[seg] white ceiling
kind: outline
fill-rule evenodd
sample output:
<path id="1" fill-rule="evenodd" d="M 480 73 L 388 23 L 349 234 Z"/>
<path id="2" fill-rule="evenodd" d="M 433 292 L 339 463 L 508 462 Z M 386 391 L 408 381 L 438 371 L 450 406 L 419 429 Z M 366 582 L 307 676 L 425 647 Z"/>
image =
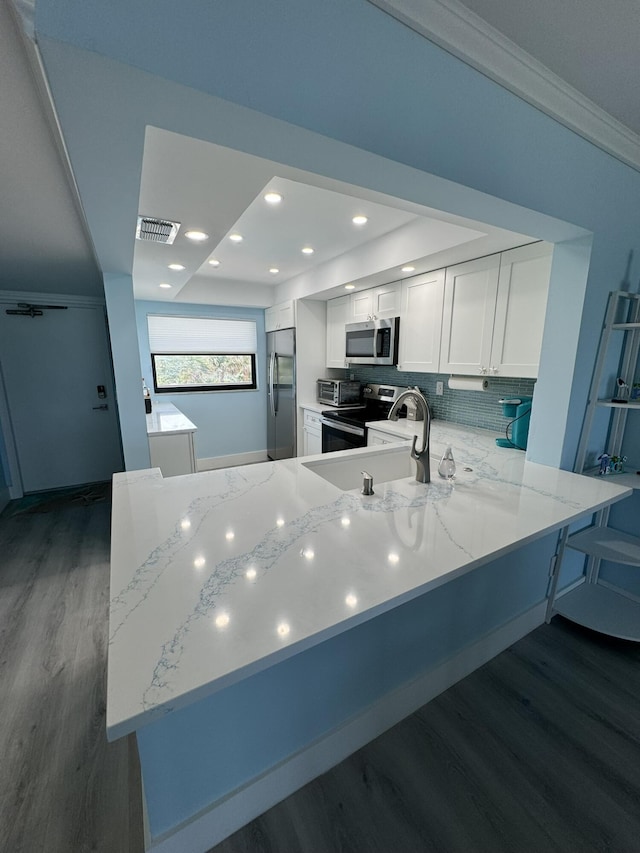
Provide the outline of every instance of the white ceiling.
<path id="1" fill-rule="evenodd" d="M 337 262 L 353 254 L 363 272 L 360 284 L 377 282 L 373 267 L 366 269 L 366 246 L 384 242 L 384 234 L 399 233 L 418 224 L 433 227 L 438 212 L 413 208 L 396 199 L 368 197 L 353 186 L 324 185 L 316 176 L 307 176 L 274 164 L 244 160 L 227 171 L 219 152 L 201 151 L 209 165 L 203 171 L 192 158 L 195 141 L 180 137 L 170 141 L 158 137 L 145 153 L 140 193 L 140 213 L 181 220 L 182 232 L 192 226 L 206 229 L 211 237 L 205 246 L 190 246 L 180 236 L 174 247 L 148 245 L 135 252 L 134 275 L 138 296 L 204 302 L 216 300 L 215 286 L 228 303 L 242 289 L 245 304 L 269 304 L 276 283 L 294 279 L 313 265 L 331 296 L 332 275 L 339 269 L 348 269 L 352 280 L 354 266 Z M 3 106 L 0 139 L 0 235 L 0 288 L 5 290 L 100 294 L 100 275 L 52 114 L 43 91 L 32 45 L 25 45 L 7 0 L 0 0 L 0 102 Z M 637 52 L 640 36 L 639 0 L 561 0 L 537 0 L 465 0 L 464 8 L 475 13 L 636 133 L 640 133 L 640 111 L 637 96 L 640 73 Z M 472 235 L 453 231 L 448 226 L 487 231 L 483 226 L 446 217 L 446 226 L 432 232 L 444 237 L 443 246 L 474 246 Z M 286 203 L 280 211 L 266 210 L 260 202 L 261 190 L 272 180 L 281 180 Z M 355 200 L 372 214 L 366 228 L 356 232 L 350 222 Z M 432 239 L 428 255 L 388 259 L 387 270 L 402 262 L 427 262 L 439 252 Z M 223 238 L 236 225 L 248 234 L 241 246 L 229 246 Z M 311 261 L 297 253 L 300 241 L 315 243 L 317 250 Z M 165 268 L 174 258 L 187 266 L 184 275 L 172 273 Z M 222 263 L 217 273 L 205 263 L 215 250 Z M 277 282 L 264 269 L 273 263 L 281 269 Z M 164 297 L 158 291 L 160 279 L 174 284 Z M 463 6 L 455 0 L 436 0 L 444 6 Z M 172 149 L 170 165 L 165 154 Z"/>
<path id="2" fill-rule="evenodd" d="M 313 293 L 323 299 L 337 294 L 346 283 L 355 281 L 358 288 L 407 276 L 400 268 L 407 264 L 415 265 L 415 274 L 434 267 L 433 257 L 449 251 L 450 263 L 528 242 L 528 237 L 473 222 L 355 186 L 334 181 L 282 164 L 149 126 L 146 131 L 139 204 L 139 214 L 182 223 L 173 245 L 135 241 L 133 275 L 135 297 L 141 299 L 222 304 L 248 304 L 268 305 L 273 303 L 275 286 L 311 276 Z M 266 203 L 263 195 L 268 190 L 278 190 L 284 199 L 276 208 Z M 194 244 L 184 234 L 194 228 L 210 235 L 205 242 Z M 359 213 L 369 217 L 366 225 L 353 225 L 352 218 Z M 242 243 L 233 243 L 228 236 L 235 231 L 244 237 Z M 306 256 L 300 249 L 310 245 L 315 253 Z M 186 269 L 172 272 L 168 266 L 178 263 Z M 213 257 L 221 263 L 216 269 L 208 263 Z M 278 274 L 269 274 L 271 266 L 280 269 Z M 172 284 L 170 289 L 160 288 L 160 284 Z M 347 274 L 349 269 L 356 269 L 356 276 Z"/>

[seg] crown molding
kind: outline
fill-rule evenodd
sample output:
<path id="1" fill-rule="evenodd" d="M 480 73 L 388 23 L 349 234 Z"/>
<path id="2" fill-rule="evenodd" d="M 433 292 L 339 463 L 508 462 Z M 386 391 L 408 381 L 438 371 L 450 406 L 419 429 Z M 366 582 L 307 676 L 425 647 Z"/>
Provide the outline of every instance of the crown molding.
<path id="1" fill-rule="evenodd" d="M 374 5 L 463 61 L 622 162 L 640 171 L 640 137 L 579 92 L 457 0 L 367 0 Z"/>

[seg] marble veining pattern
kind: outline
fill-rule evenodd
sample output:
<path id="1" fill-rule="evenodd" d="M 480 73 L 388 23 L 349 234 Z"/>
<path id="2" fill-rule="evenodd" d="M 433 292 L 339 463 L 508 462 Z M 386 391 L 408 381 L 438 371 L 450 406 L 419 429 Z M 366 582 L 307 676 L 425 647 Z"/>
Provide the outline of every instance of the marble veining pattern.
<path id="1" fill-rule="evenodd" d="M 165 479 L 153 472 L 117 475 L 114 479 L 111 604 L 107 720 L 109 737 L 119 737 L 167 712 L 183 706 L 425 592 L 504 553 L 630 493 L 626 488 L 525 462 L 522 452 L 495 448 L 494 433 L 435 422 L 432 434 L 433 453 L 439 455 L 451 444 L 459 471 L 453 484 L 435 477 L 428 486 L 407 478 L 377 485 L 375 497 L 363 497 L 357 489 L 343 492 L 294 459 Z M 405 439 L 413 426 L 401 424 L 398 438 Z"/>

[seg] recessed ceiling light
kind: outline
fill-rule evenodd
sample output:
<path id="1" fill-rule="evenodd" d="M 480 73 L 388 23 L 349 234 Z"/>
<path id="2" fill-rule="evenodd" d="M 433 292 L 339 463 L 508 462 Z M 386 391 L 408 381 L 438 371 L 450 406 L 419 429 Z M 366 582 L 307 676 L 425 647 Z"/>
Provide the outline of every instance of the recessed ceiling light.
<path id="1" fill-rule="evenodd" d="M 401 268 L 401 271 L 404 272 L 411 272 L 415 271 L 415 268 L 416 267 L 408 265 L 410 266 L 405 266 Z"/>
<path id="2" fill-rule="evenodd" d="M 243 236 L 241 234 L 237 233 L 231 233 L 233 234 L 229 235 L 229 239 L 233 242 L 238 243 L 242 241 L 243 240 Z"/>
<path id="3" fill-rule="evenodd" d="M 355 285 L 353 284 L 347 284 L 344 286 L 346 290 L 351 290 L 355 289 Z"/>
<path id="4" fill-rule="evenodd" d="M 301 249 L 303 254 L 305 254 L 309 255 L 314 253 L 314 249 L 312 247 L 306 246 Z"/>
<path id="5" fill-rule="evenodd" d="M 160 288 L 167 289 L 171 289 L 172 287 L 172 285 L 168 283 L 160 283 L 159 286 Z"/>
<path id="6" fill-rule="evenodd" d="M 202 231 L 196 230 L 190 230 L 185 232 L 185 236 L 189 239 L 195 242 L 200 242 L 204 241 L 208 239 L 209 235 Z"/>
<path id="7" fill-rule="evenodd" d="M 177 263 L 173 263 L 168 265 L 168 268 L 174 271 L 181 271 L 185 269 L 185 266 L 181 264 Z"/>
<path id="8" fill-rule="evenodd" d="M 270 204 L 274 205 L 279 204 L 283 200 L 283 196 L 279 193 L 274 191 L 270 191 L 265 194 L 264 199 Z"/>
<path id="9" fill-rule="evenodd" d="M 357 215 L 352 218 L 352 222 L 357 225 L 365 225 L 369 218 L 363 215 Z"/>
<path id="10" fill-rule="evenodd" d="M 278 274 L 280 270 L 277 268 L 273 267 L 269 269 L 269 271 L 270 273 L 276 275 L 274 274 Z"/>
<path id="11" fill-rule="evenodd" d="M 212 266 L 214 267 L 218 267 L 220 265 L 220 261 L 214 258 L 215 259 L 210 259 L 208 263 Z"/>

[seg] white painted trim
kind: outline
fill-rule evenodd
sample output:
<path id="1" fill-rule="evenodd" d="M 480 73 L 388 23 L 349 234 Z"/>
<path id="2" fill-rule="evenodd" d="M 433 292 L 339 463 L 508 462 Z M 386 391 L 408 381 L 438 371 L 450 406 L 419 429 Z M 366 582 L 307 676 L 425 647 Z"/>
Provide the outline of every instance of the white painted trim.
<path id="1" fill-rule="evenodd" d="M 199 458 L 196 461 L 196 468 L 198 472 L 238 466 L 268 461 L 267 451 L 263 450 L 215 457 Z"/>
<path id="2" fill-rule="evenodd" d="M 12 303 L 21 302 L 42 303 L 54 305 L 68 305 L 76 307 L 88 307 L 105 306 L 105 298 L 76 295 L 58 294 L 17 291 L 4 291 L 0 290 L 0 303 Z"/>
<path id="3" fill-rule="evenodd" d="M 539 626 L 544 622 L 546 600 L 481 638 L 438 666 L 380 699 L 365 711 L 195 816 L 175 830 L 151 840 L 148 853 L 204 853 L 250 821 L 347 757 L 484 664 Z"/>
<path id="4" fill-rule="evenodd" d="M 640 170 L 640 137 L 626 126 L 614 118 L 457 0 L 368 0 L 374 5 L 438 45 L 608 153 L 635 169 Z"/>

